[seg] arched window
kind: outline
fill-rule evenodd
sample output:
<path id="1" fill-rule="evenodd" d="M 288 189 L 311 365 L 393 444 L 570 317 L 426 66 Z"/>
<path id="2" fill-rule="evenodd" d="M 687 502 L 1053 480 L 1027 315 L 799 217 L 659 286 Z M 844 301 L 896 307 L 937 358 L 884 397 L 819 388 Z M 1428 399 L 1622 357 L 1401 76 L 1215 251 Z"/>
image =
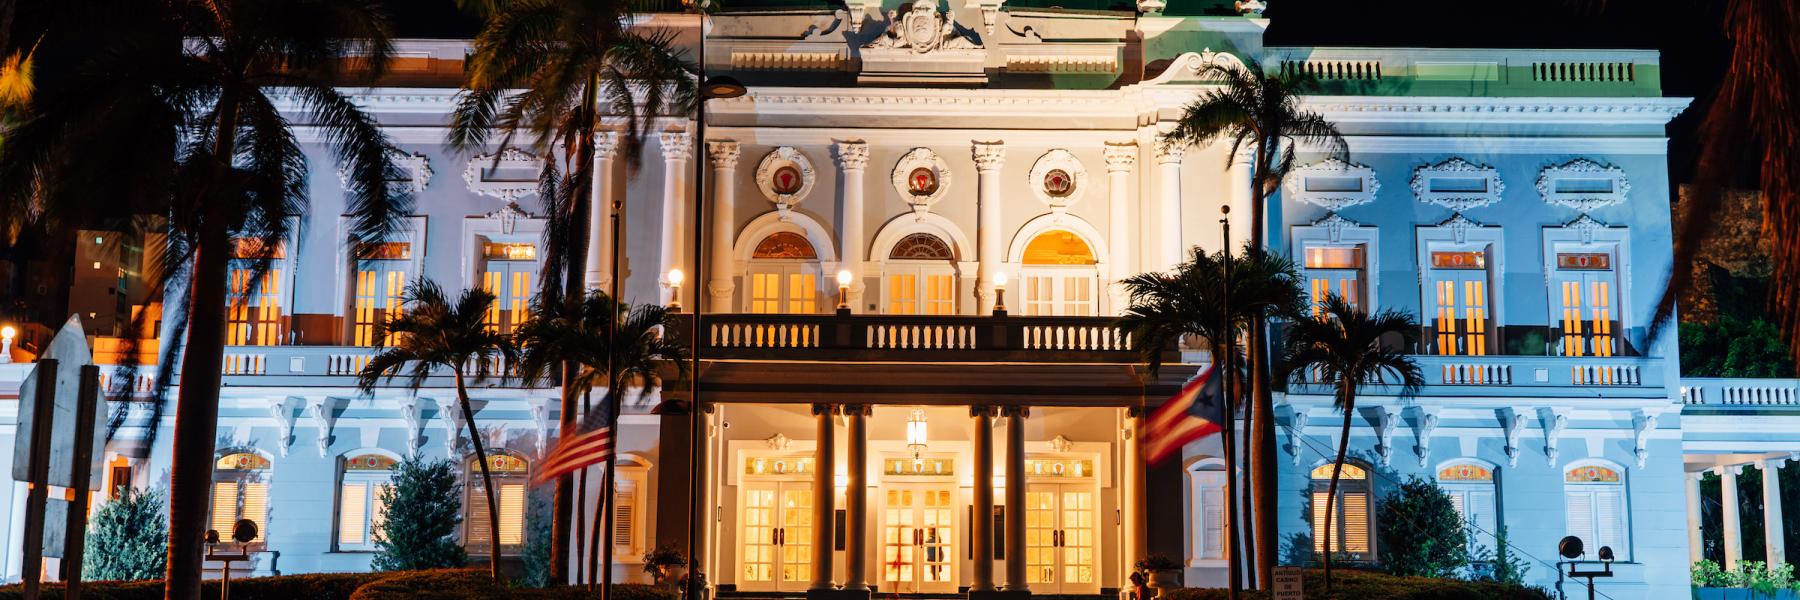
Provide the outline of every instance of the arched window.
<path id="1" fill-rule="evenodd" d="M 495 498 L 499 512 L 499 539 L 503 553 L 515 553 L 524 543 L 525 517 L 529 479 L 529 462 L 520 454 L 504 449 L 490 449 L 487 454 L 489 469 L 496 492 Z M 488 551 L 490 524 L 485 485 L 479 462 L 472 459 L 467 462 L 468 470 L 465 505 L 465 549 L 472 554 L 485 555 Z"/>
<path id="2" fill-rule="evenodd" d="M 344 457 L 341 465 L 337 520 L 337 542 L 339 551 L 368 551 L 374 549 L 374 534 L 379 530 L 387 508 L 381 498 L 381 491 L 391 486 L 392 469 L 399 461 L 386 453 L 368 452 Z"/>
<path id="3" fill-rule="evenodd" d="M 1462 517 L 1470 539 L 1479 544 L 1492 548 L 1498 522 L 1497 499 L 1494 470 L 1490 466 L 1472 461 L 1463 460 L 1449 463 L 1438 469 L 1437 478 L 1439 485 L 1451 498 L 1458 512 Z"/>
<path id="4" fill-rule="evenodd" d="M 272 464 L 267 457 L 253 450 L 228 451 L 216 460 L 211 493 L 211 528 L 219 532 L 221 539 L 229 539 L 237 521 L 241 519 L 249 519 L 257 525 L 258 534 L 252 543 L 252 548 L 262 548 L 267 534 L 268 488 Z"/>
<path id="5" fill-rule="evenodd" d="M 780 313 L 803 314 L 818 312 L 818 256 L 814 247 L 806 237 L 796 232 L 778 231 L 764 238 L 753 249 L 748 272 L 749 306 L 752 313 Z"/>
<path id="6" fill-rule="evenodd" d="M 1216 459 L 1206 459 L 1196 463 L 1189 469 L 1191 506 L 1189 511 L 1191 528 L 1189 557 L 1195 561 L 1214 561 L 1226 559 L 1225 532 L 1225 492 L 1226 476 L 1223 463 Z"/>
<path id="7" fill-rule="evenodd" d="M 1619 560 L 1629 560 L 1628 536 L 1629 532 L 1625 503 L 1625 480 L 1623 470 L 1614 464 L 1596 461 L 1581 461 L 1567 467 L 1564 475 L 1567 534 L 1581 538 L 1592 557 L 1600 546 L 1610 546 Z"/>
<path id="8" fill-rule="evenodd" d="M 957 275 L 955 267 L 955 253 L 951 246 L 940 238 L 929 233 L 911 233 L 895 243 L 884 264 L 885 314 L 953 315 L 957 313 Z"/>
<path id="9" fill-rule="evenodd" d="M 1092 247 L 1076 233 L 1066 230 L 1055 229 L 1039 233 L 1025 247 L 1022 258 L 1021 282 L 1025 314 L 1029 316 L 1090 316 L 1096 314 L 1097 304 L 1095 300 L 1098 277 L 1096 267 L 1098 261 Z"/>
<path id="10" fill-rule="evenodd" d="M 1314 551 L 1323 553 L 1327 547 L 1324 529 L 1328 520 L 1332 523 L 1329 548 L 1337 555 L 1351 561 L 1368 561 L 1374 559 L 1374 547 L 1372 542 L 1373 516 L 1371 508 L 1372 491 L 1368 473 L 1363 467 L 1350 463 L 1344 464 L 1337 491 L 1337 500 L 1330 515 L 1326 514 L 1326 499 L 1333 465 L 1328 463 L 1313 469 L 1310 475 L 1312 482 L 1312 515 Z"/>

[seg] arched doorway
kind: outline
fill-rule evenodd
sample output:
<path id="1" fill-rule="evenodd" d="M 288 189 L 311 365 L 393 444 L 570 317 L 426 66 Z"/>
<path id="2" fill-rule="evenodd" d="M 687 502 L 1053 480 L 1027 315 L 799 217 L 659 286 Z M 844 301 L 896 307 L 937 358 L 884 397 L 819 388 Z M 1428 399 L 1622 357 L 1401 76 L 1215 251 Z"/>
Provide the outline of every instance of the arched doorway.
<path id="1" fill-rule="evenodd" d="M 1037 234 L 1025 247 L 1021 261 L 1020 285 L 1025 316 L 1092 316 L 1097 314 L 1098 261 L 1091 245 L 1076 233 L 1063 229 L 1050 229 Z"/>
<path id="2" fill-rule="evenodd" d="M 894 244 L 883 264 L 883 313 L 909 315 L 957 315 L 958 279 L 955 251 L 949 243 L 937 236 L 929 233 L 913 233 L 907 235 Z"/>
<path id="3" fill-rule="evenodd" d="M 818 288 L 819 272 L 817 251 L 805 236 L 792 231 L 778 231 L 762 239 L 752 251 L 747 271 L 749 313 L 772 313 L 805 314 L 818 312 Z"/>

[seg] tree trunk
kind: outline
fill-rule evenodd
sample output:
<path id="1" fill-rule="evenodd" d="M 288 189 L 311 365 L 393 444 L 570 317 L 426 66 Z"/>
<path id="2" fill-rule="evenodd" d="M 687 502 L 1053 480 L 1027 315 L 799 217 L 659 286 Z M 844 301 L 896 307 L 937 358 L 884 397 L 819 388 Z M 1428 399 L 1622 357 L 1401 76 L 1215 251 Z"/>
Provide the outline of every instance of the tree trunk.
<path id="1" fill-rule="evenodd" d="M 1332 585 L 1332 557 L 1333 549 L 1331 533 L 1333 523 L 1336 519 L 1335 508 L 1336 493 L 1347 452 L 1354 412 L 1354 392 L 1347 383 L 1340 383 L 1339 395 L 1343 399 L 1342 406 L 1344 417 L 1334 464 L 1334 468 L 1329 481 L 1326 503 L 1326 521 L 1324 532 L 1323 568 L 1326 593 L 1330 592 Z"/>
<path id="2" fill-rule="evenodd" d="M 1244 507 L 1240 502 L 1243 495 L 1239 492 L 1239 465 L 1236 446 L 1237 418 L 1236 386 L 1227 386 L 1233 388 L 1225 390 L 1221 444 L 1226 466 L 1224 495 L 1227 506 L 1225 511 L 1227 535 L 1228 598 L 1235 600 L 1242 585 L 1245 563 L 1243 549 L 1250 542 L 1244 539 L 1240 514 Z M 1230 343 L 1225 343 L 1214 355 L 1224 357 L 1225 370 L 1218 374 L 1227 378 L 1223 383 L 1227 382 L 1235 375 L 1232 363 Z"/>
<path id="3" fill-rule="evenodd" d="M 169 514 L 170 524 L 165 595 L 166 600 L 198 600 L 201 592 L 203 537 L 208 527 L 209 500 L 217 432 L 218 409 L 226 328 L 226 283 L 231 243 L 224 214 L 235 194 L 201 189 L 193 191 L 192 199 L 206 207 L 194 256 L 190 284 L 188 337 L 181 367 L 182 380 L 177 392 L 176 427 L 171 453 Z M 214 182 L 225 181 L 235 146 L 238 90 L 226 85 L 218 101 L 219 125 L 215 148 L 214 172 Z"/>
<path id="4" fill-rule="evenodd" d="M 501 557 L 499 534 L 499 516 L 495 492 L 484 446 L 481 439 L 472 407 L 465 385 L 462 369 L 464 365 L 455 365 L 454 379 L 458 398 L 465 422 L 482 476 L 488 511 L 490 566 L 490 575 L 495 582 L 503 582 L 499 565 Z"/>
<path id="5" fill-rule="evenodd" d="M 1259 312 L 1252 318 L 1249 333 L 1252 389 L 1249 450 L 1251 490 L 1255 497 L 1253 512 L 1258 588 L 1269 589 L 1273 584 L 1273 570 L 1277 548 L 1278 472 L 1275 425 L 1272 402 L 1271 375 L 1267 319 Z M 1253 170 L 1252 195 L 1251 252 L 1264 253 L 1264 223 L 1267 192 L 1263 179 L 1272 148 L 1266 143 L 1258 145 L 1256 160 Z"/>
<path id="6" fill-rule="evenodd" d="M 608 508 L 600 520 L 603 524 L 605 530 L 601 536 L 604 540 L 603 547 L 599 550 L 601 559 L 600 580 L 600 600 L 607 600 L 611 599 L 612 568 L 616 544 L 613 536 L 615 524 L 615 511 L 610 509 L 615 496 L 616 484 L 616 450 L 608 450 L 603 489 L 605 502 L 596 506 L 604 506 Z M 609 393 L 610 410 L 608 416 L 609 426 L 617 437 L 619 413 L 621 409 L 622 393 Z M 611 377 L 609 392 L 623 383 L 616 377 Z"/>
<path id="7" fill-rule="evenodd" d="M 579 543 L 571 535 L 571 522 L 575 519 L 577 496 L 585 496 L 586 469 L 582 469 L 579 489 L 573 474 L 565 474 L 556 479 L 553 495 L 551 562 L 548 577 L 549 586 L 561 585 L 569 583 L 569 554 L 572 543 Z M 571 202 L 562 218 L 580 222 L 588 213 L 589 189 L 593 157 L 595 120 L 590 109 L 595 106 L 597 75 L 590 75 L 589 83 L 584 87 L 581 113 L 588 118 L 580 119 L 584 126 L 576 146 L 575 164 L 579 166 L 566 174 Z M 573 232 L 568 237 L 569 247 L 565 253 L 565 301 L 578 302 L 584 297 L 586 285 L 585 253 L 586 245 L 594 241 L 584 239 L 587 227 L 576 228 L 571 225 L 563 230 Z M 559 425 L 559 436 L 569 436 L 577 428 L 576 411 L 577 401 L 573 383 L 582 365 L 566 360 L 562 367 Z M 577 562 L 581 552 L 576 548 Z"/>

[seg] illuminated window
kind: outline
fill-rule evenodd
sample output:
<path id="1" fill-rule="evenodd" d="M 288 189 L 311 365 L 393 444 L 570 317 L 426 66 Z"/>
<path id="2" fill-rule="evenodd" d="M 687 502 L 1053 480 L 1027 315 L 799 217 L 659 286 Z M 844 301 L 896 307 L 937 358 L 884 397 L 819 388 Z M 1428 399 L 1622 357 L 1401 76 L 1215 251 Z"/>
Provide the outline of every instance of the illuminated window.
<path id="1" fill-rule="evenodd" d="M 1478 544 L 1493 546 L 1492 536 L 1497 532 L 1497 513 L 1496 488 L 1492 469 L 1484 465 L 1471 462 L 1458 462 L 1440 468 L 1437 474 L 1439 487 L 1451 498 L 1453 505 L 1463 520 L 1470 540 Z"/>
<path id="2" fill-rule="evenodd" d="M 1365 248 L 1362 244 L 1348 245 L 1330 245 L 1320 244 L 1306 247 L 1304 253 L 1304 266 L 1315 316 L 1319 313 L 1327 295 L 1334 294 L 1339 296 L 1359 311 L 1365 304 Z"/>
<path id="3" fill-rule="evenodd" d="M 219 532 L 222 539 L 229 539 L 237 521 L 241 519 L 249 519 L 257 525 L 258 534 L 251 544 L 252 548 L 262 548 L 267 534 L 268 492 L 271 465 L 269 459 L 253 451 L 226 453 L 215 464 L 211 493 L 210 528 Z"/>
<path id="4" fill-rule="evenodd" d="M 528 243 L 505 243 L 485 242 L 483 246 L 484 267 L 481 280 L 482 288 L 495 296 L 495 302 L 484 317 L 484 324 L 501 333 L 510 333 L 529 316 L 529 304 L 536 287 L 537 254 L 535 245 Z"/>
<path id="5" fill-rule="evenodd" d="M 370 244 L 364 259 L 353 258 L 355 269 L 353 284 L 353 311 L 352 344 L 358 346 L 392 345 L 391 335 L 377 341 L 379 323 L 400 313 L 404 289 L 410 278 L 411 264 L 411 244 L 401 242 Z"/>
<path id="6" fill-rule="evenodd" d="M 1608 465 L 1588 463 L 1579 463 L 1565 469 L 1565 513 L 1567 534 L 1581 538 L 1591 558 L 1601 546 L 1610 546 L 1621 560 L 1629 560 L 1628 534 L 1629 530 L 1625 508 L 1625 485 L 1620 471 Z"/>
<path id="7" fill-rule="evenodd" d="M 1490 353 L 1492 327 L 1490 315 L 1491 295 L 1487 265 L 1489 248 L 1484 245 L 1476 249 L 1432 250 L 1428 272 L 1432 315 L 1429 323 L 1433 333 L 1430 340 L 1434 353 L 1442 355 L 1485 355 Z"/>
<path id="8" fill-rule="evenodd" d="M 524 543 L 529 464 L 523 457 L 505 450 L 488 450 L 488 465 L 496 492 L 495 497 L 499 512 L 499 539 L 503 553 L 516 552 Z M 467 495 L 465 502 L 465 549 L 471 553 L 485 555 L 488 551 L 490 524 L 485 482 L 478 462 L 472 460 L 468 461 Z"/>
<path id="9" fill-rule="evenodd" d="M 1022 258 L 1023 265 L 1020 280 L 1021 298 L 1026 316 L 1091 316 L 1096 314 L 1097 258 L 1089 244 L 1075 233 L 1063 230 L 1051 230 L 1037 235 L 1025 248 Z"/>
<path id="10" fill-rule="evenodd" d="M 246 238 L 235 240 L 228 276 L 227 323 L 227 345 L 268 346 L 281 344 L 284 332 L 282 306 L 284 274 L 285 244 L 277 244 L 271 247 L 259 240 Z"/>
<path id="11" fill-rule="evenodd" d="M 1551 277 L 1552 295 L 1556 310 L 1557 354 L 1565 356 L 1591 356 L 1608 357 L 1616 354 L 1618 345 L 1617 274 L 1613 265 L 1613 255 L 1609 247 L 1558 248 Z"/>
<path id="12" fill-rule="evenodd" d="M 392 469 L 398 461 L 384 454 L 372 453 L 346 457 L 343 462 L 338 503 L 337 543 L 339 551 L 368 551 L 374 549 L 374 539 L 381 526 L 387 508 L 381 497 L 383 489 L 390 488 Z"/>
<path id="13" fill-rule="evenodd" d="M 884 267 L 886 305 L 883 312 L 889 314 L 953 315 L 957 313 L 957 277 L 954 265 L 954 252 L 948 244 L 936 236 L 924 233 L 914 233 L 903 238 L 895 244 Z"/>
<path id="14" fill-rule="evenodd" d="M 753 250 L 748 274 L 750 312 L 765 314 L 806 314 L 819 312 L 818 294 L 819 276 L 816 250 L 802 234 L 790 232 L 777 232 L 765 238 Z"/>
<path id="15" fill-rule="evenodd" d="M 925 458 L 916 460 L 909 458 L 889 458 L 884 460 L 883 467 L 884 474 L 898 476 L 950 476 L 955 474 L 954 461 L 948 458 Z"/>
<path id="16" fill-rule="evenodd" d="M 1357 465 L 1346 463 L 1340 476 L 1336 501 L 1331 514 L 1326 513 L 1327 495 L 1333 464 L 1325 464 L 1311 471 L 1312 487 L 1312 515 L 1314 552 L 1325 552 L 1327 547 L 1324 530 L 1327 522 L 1331 523 L 1330 551 L 1350 560 L 1364 561 L 1373 559 L 1374 554 L 1371 539 L 1373 520 L 1370 483 L 1367 472 Z"/>

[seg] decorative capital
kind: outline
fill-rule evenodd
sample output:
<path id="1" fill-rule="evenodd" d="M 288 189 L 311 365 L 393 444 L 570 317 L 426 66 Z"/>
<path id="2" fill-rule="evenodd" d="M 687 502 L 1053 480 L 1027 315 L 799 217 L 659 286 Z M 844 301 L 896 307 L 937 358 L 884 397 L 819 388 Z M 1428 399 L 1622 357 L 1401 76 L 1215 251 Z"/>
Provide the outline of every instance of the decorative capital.
<path id="1" fill-rule="evenodd" d="M 812 406 L 812 414 L 815 416 L 828 416 L 836 413 L 836 409 L 835 405 L 824 403 L 814 403 Z"/>
<path id="2" fill-rule="evenodd" d="M 835 144 L 836 156 L 841 169 L 845 171 L 861 171 L 867 168 L 869 151 L 867 143 L 859 140 L 852 141 L 840 141 Z"/>
<path id="3" fill-rule="evenodd" d="M 1166 0 L 1137 0 L 1136 7 L 1139 13 L 1149 14 L 1162 12 L 1166 6 Z"/>
<path id="4" fill-rule="evenodd" d="M 1136 144 L 1131 142 L 1121 143 L 1109 143 L 1104 146 L 1104 156 L 1108 172 L 1128 172 L 1134 168 L 1137 159 L 1138 151 Z"/>
<path id="5" fill-rule="evenodd" d="M 1257 18 L 1261 17 L 1266 9 L 1266 3 L 1259 0 L 1238 0 L 1235 4 L 1236 9 L 1240 15 L 1253 18 Z"/>
<path id="6" fill-rule="evenodd" d="M 1156 162 L 1160 164 L 1179 164 L 1183 159 L 1186 148 L 1186 144 L 1179 142 L 1173 142 L 1159 138 L 1154 147 Z"/>
<path id="7" fill-rule="evenodd" d="M 615 131 L 603 130 L 596 132 L 594 140 L 594 159 L 599 160 L 608 160 L 616 158 L 619 148 L 619 133 Z"/>
<path id="8" fill-rule="evenodd" d="M 685 130 L 662 131 L 659 135 L 664 161 L 673 162 L 688 160 L 692 153 L 692 139 Z"/>
<path id="9" fill-rule="evenodd" d="M 713 167 L 717 169 L 735 169 L 740 155 L 739 144 L 735 141 L 727 140 L 707 141 L 707 152 Z"/>
<path id="10" fill-rule="evenodd" d="M 993 406 L 985 405 L 972 405 L 969 407 L 971 417 L 993 417 L 995 411 Z"/>
<path id="11" fill-rule="evenodd" d="M 1005 406 L 1000 408 L 1001 415 L 1007 417 L 1028 418 L 1030 415 L 1029 407 L 1025 406 L 1014 405 L 1012 406 Z"/>
<path id="12" fill-rule="evenodd" d="M 978 171 L 992 171 L 1000 169 L 1004 161 L 1005 145 L 1002 141 L 984 142 L 977 141 L 972 144 L 972 156 L 976 163 Z"/>

